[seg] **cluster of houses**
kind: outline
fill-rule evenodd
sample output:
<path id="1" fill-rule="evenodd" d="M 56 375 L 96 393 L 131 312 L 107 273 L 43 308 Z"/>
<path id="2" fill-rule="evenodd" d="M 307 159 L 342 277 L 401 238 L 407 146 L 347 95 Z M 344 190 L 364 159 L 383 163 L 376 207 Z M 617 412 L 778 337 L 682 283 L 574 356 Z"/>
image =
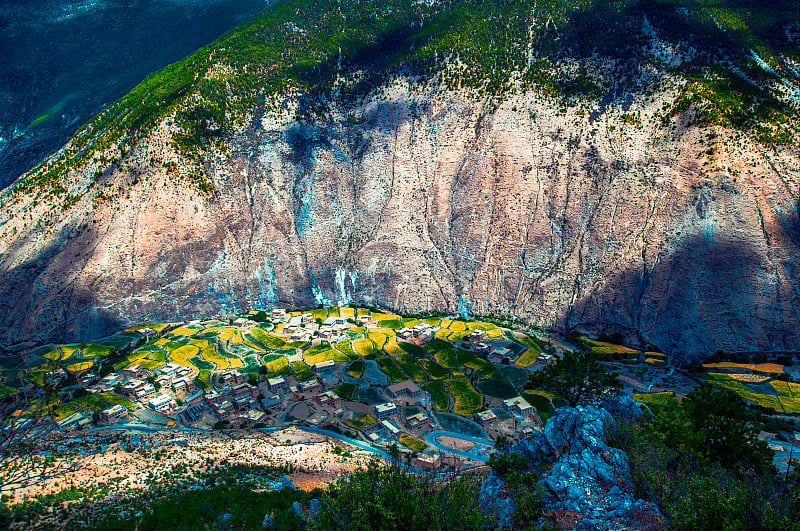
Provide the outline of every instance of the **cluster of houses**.
<path id="1" fill-rule="evenodd" d="M 259 376 L 258 383 L 234 369 L 213 374 L 210 388 L 200 389 L 195 387 L 196 369 L 169 362 L 154 370 L 147 370 L 138 363 L 104 377 L 95 386 L 95 391 L 113 392 L 123 396 L 140 407 L 132 415 L 149 422 L 161 422 L 167 426 L 224 423 L 251 426 L 297 419 L 312 425 L 337 428 L 351 433 L 354 429 L 366 440 L 384 446 L 406 434 L 422 439 L 435 426 L 430 395 L 412 380 L 392 384 L 380 390 L 384 402 L 368 404 L 346 400 L 333 390 L 342 380 L 347 363 L 329 360 L 313 364 L 313 377 L 302 381 L 291 375 Z M 269 316 L 284 323 L 283 333 L 294 341 L 308 341 L 313 335 L 332 342 L 346 336 L 344 331 L 355 324 L 366 327 L 376 326 L 371 316 L 359 316 L 355 318 L 329 317 L 318 325 L 311 313 L 291 316 L 282 309 L 273 309 Z M 462 346 L 484 355 L 494 364 L 513 359 L 515 353 L 500 341 L 488 339 L 485 330 L 475 330 L 462 340 Z M 398 339 L 420 344 L 432 340 L 439 327 L 420 323 L 397 331 Z M 502 402 L 504 411 L 523 420 L 535 415 L 535 409 L 520 396 Z M 119 423 L 132 414 L 124 405 L 116 404 L 99 413 L 99 421 L 108 424 Z M 58 421 L 61 428 L 70 429 L 88 424 L 93 420 L 80 412 Z M 475 421 L 488 428 L 499 424 L 497 410 L 488 409 L 475 415 Z M 439 454 L 416 454 L 415 465 L 425 468 L 436 468 L 442 463 Z M 249 327 L 255 323 L 248 319 L 240 319 L 236 324 Z"/>

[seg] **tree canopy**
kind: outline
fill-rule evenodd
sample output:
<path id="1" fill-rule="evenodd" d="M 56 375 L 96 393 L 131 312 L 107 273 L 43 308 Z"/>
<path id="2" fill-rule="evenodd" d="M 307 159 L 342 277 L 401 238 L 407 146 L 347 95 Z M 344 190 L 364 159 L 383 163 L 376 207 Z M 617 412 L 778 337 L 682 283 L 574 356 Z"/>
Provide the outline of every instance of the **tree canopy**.
<path id="1" fill-rule="evenodd" d="M 409 472 L 395 465 L 381 468 L 375 465 L 367 469 L 354 472 L 350 477 L 339 484 L 330 486 L 323 497 L 320 512 L 309 522 L 309 530 L 346 530 L 350 531 L 422 529 L 435 530 L 482 530 L 487 518 L 478 506 L 478 492 L 480 477 L 463 477 L 441 482 Z"/>
<path id="2" fill-rule="evenodd" d="M 590 352 L 567 352 L 554 364 L 546 367 L 530 376 L 528 385 L 555 393 L 562 398 L 572 407 L 580 404 L 596 402 L 602 398 L 616 393 L 621 387 L 617 374 L 607 371 L 605 367 L 599 363 L 597 356 Z"/>

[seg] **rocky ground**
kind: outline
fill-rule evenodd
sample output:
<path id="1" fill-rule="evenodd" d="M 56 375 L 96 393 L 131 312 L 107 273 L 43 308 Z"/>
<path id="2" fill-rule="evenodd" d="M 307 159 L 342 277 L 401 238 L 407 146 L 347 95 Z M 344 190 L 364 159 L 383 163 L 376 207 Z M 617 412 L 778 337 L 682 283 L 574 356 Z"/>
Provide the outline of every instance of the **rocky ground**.
<path id="1" fill-rule="evenodd" d="M 548 421 L 542 432 L 534 431 L 530 437 L 515 444 L 511 451 L 524 457 L 531 466 L 546 464 L 546 470 L 540 477 L 544 492 L 545 519 L 563 529 L 590 530 L 655 530 L 664 528 L 664 520 L 657 507 L 636 497 L 633 492 L 628 459 L 623 451 L 608 446 L 605 442 L 605 423 L 614 422 L 610 414 L 604 409 L 591 406 L 580 406 L 575 408 L 566 407 L 558 409 L 555 416 Z M 497 516 L 500 525 L 513 526 L 516 507 L 511 490 L 502 478 L 491 474 L 481 487 L 481 503 L 486 510 Z M 622 401 L 631 414 L 639 415 L 638 406 L 629 398 Z"/>

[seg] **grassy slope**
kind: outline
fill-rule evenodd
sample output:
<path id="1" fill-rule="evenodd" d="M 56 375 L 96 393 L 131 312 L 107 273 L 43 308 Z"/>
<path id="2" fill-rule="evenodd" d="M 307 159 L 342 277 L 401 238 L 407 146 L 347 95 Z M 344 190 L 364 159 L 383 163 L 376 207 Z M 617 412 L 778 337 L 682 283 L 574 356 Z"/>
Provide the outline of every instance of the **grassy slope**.
<path id="1" fill-rule="evenodd" d="M 187 158 L 197 161 L 196 170 L 187 177 L 201 192 L 213 189 L 205 174 L 202 152 L 227 138 L 252 110 L 278 108 L 280 95 L 295 91 L 306 95 L 297 119 L 324 118 L 331 104 L 351 104 L 370 94 L 380 97 L 379 87 L 395 74 L 472 92 L 478 98 L 491 95 L 496 100 L 513 89 L 512 78 L 525 85 L 535 85 L 568 104 L 577 96 L 601 97 L 615 84 L 632 82 L 618 72 L 610 77 L 591 69 L 607 59 L 633 60 L 636 65 L 653 61 L 642 23 L 645 16 L 661 40 L 682 49 L 699 49 L 695 58 L 674 71 L 688 79 L 676 108 L 665 114 L 664 120 L 692 104 L 705 109 L 698 121 L 753 130 L 762 140 L 783 143 L 793 140 L 787 124 L 796 124 L 796 114 L 762 88 L 778 78 L 766 69 L 788 76 L 782 57 L 800 60 L 800 50 L 786 38 L 785 25 L 796 13 L 792 0 L 781 0 L 765 5 L 717 0 L 544 0 L 447 0 L 431 5 L 403 0 L 334 1 L 284 0 L 195 53 L 153 74 L 83 127 L 60 157 L 44 163 L 20 182 L 20 190 L 38 189 L 45 197 L 59 198 L 65 208 L 76 202 L 61 181 L 70 170 L 84 165 L 95 169 L 97 178 L 164 118 L 172 115 L 183 130 L 172 138 Z M 557 63 L 567 57 L 575 59 L 580 69 L 560 69 Z M 329 99 L 334 80 L 339 78 L 337 102 Z M 340 76 L 340 64 L 345 73 L 359 71 L 360 77 Z M 733 72 L 732 65 L 755 85 Z M 528 61 L 527 48 L 533 49 L 533 61 Z"/>

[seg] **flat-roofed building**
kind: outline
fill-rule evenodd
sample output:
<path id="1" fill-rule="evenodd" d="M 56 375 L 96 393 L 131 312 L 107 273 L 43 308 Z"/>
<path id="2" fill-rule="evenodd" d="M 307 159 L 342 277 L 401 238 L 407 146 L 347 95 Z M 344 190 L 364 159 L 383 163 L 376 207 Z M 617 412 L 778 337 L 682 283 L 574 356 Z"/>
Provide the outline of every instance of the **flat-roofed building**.
<path id="1" fill-rule="evenodd" d="M 318 373 L 328 373 L 332 372 L 335 368 L 335 364 L 334 360 L 327 360 L 314 364 L 314 370 Z"/>
<path id="2" fill-rule="evenodd" d="M 422 392 L 421 388 L 415 383 L 411 379 L 388 386 L 387 390 L 392 398 L 399 398 L 405 396 L 413 398 L 421 396 Z"/>
<path id="3" fill-rule="evenodd" d="M 375 406 L 376 414 L 377 418 L 384 418 L 396 414 L 398 411 L 396 405 L 392 402 L 387 402 L 382 404 L 378 404 Z"/>
<path id="4" fill-rule="evenodd" d="M 285 389 L 287 386 L 287 382 L 283 376 L 276 376 L 268 379 L 268 385 L 270 389 L 273 393 L 281 389 Z"/>
<path id="5" fill-rule="evenodd" d="M 128 409 L 120 404 L 114 404 L 114 405 L 101 411 L 100 416 L 102 420 L 108 423 L 112 423 L 124 418 L 128 416 Z"/>
<path id="6" fill-rule="evenodd" d="M 389 420 L 381 420 L 380 423 L 385 427 L 387 431 L 391 436 L 396 438 L 402 433 L 400 429 L 393 423 Z"/>
<path id="7" fill-rule="evenodd" d="M 148 405 L 154 410 L 160 412 L 164 412 L 171 411 L 175 405 L 174 399 L 168 395 L 163 394 L 155 397 L 148 401 Z"/>
<path id="8" fill-rule="evenodd" d="M 423 410 L 417 413 L 406 418 L 406 422 L 410 428 L 415 429 L 430 425 L 431 419 Z"/>
<path id="9" fill-rule="evenodd" d="M 476 414 L 476 419 L 483 424 L 487 424 L 496 421 L 498 418 L 496 414 L 491 410 L 487 409 Z"/>
<path id="10" fill-rule="evenodd" d="M 511 412 L 516 412 L 522 415 L 532 415 L 534 412 L 534 408 L 523 398 L 520 396 L 518 396 L 513 398 L 504 400 L 503 405 L 504 409 Z"/>

